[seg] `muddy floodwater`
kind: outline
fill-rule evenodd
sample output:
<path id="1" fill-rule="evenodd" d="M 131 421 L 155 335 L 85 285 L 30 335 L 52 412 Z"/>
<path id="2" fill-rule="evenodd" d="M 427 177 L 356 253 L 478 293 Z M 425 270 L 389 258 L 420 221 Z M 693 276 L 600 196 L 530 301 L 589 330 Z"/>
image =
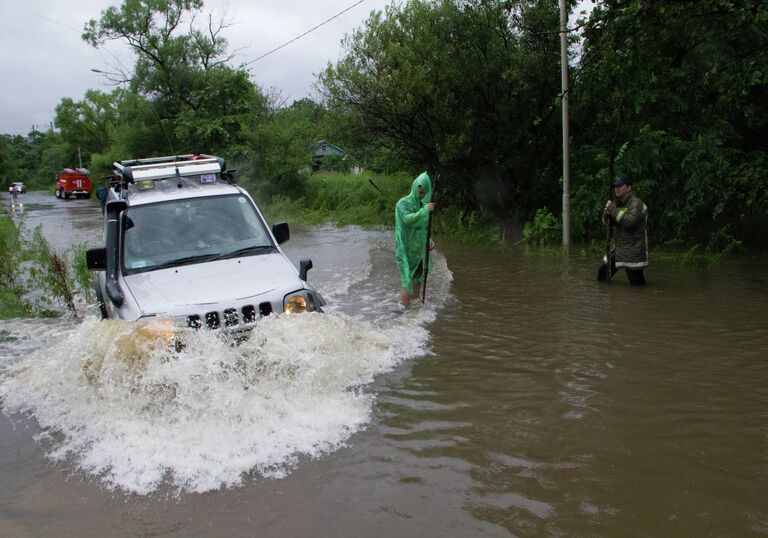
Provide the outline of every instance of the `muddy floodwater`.
<path id="1" fill-rule="evenodd" d="M 439 239 L 425 303 L 402 313 L 398 306 L 392 231 L 326 226 L 293 230 L 284 252 L 295 262 L 308 255 L 315 264 L 308 278 L 329 302 L 326 314 L 265 318 L 247 341 L 234 347 L 207 331 L 184 333 L 186 346 L 180 353 L 144 336 L 134 324 L 97 320 L 95 308 L 82 305 L 85 320 L 0 320 L 0 537 L 197 536 L 333 537 L 344 536 L 768 536 L 768 256 L 750 256 L 713 268 L 690 268 L 652 258 L 645 289 L 630 288 L 622 272 L 607 286 L 593 281 L 597 261 L 581 254 L 540 256 L 480 248 Z M 95 200 L 60 200 L 38 191 L 21 196 L 24 206 L 13 213 L 29 228 L 39 225 L 58 249 L 74 243 L 98 244 L 101 234 L 100 210 Z"/>

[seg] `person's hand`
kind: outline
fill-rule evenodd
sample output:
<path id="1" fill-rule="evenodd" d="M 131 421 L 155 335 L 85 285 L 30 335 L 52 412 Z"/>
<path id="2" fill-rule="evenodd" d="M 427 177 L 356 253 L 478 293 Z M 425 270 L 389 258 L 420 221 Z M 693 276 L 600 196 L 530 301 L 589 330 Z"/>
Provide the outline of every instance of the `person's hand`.
<path id="1" fill-rule="evenodd" d="M 613 201 L 609 199 L 606 203 L 605 206 L 605 212 L 607 213 L 611 213 L 613 205 L 614 205 Z"/>
<path id="2" fill-rule="evenodd" d="M 431 202 L 427 204 L 427 208 L 429 212 L 430 212 L 434 211 L 435 205 L 435 203 Z"/>

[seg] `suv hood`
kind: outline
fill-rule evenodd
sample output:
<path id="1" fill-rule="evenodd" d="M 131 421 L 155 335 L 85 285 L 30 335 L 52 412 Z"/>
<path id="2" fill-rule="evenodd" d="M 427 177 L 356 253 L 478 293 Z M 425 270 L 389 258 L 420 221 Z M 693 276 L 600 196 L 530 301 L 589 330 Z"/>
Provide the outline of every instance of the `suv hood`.
<path id="1" fill-rule="evenodd" d="M 282 300 L 284 294 L 304 287 L 295 268 L 281 253 L 272 253 L 175 267 L 126 276 L 124 280 L 130 292 L 142 307 L 143 315 L 164 313 L 174 315 L 187 314 L 192 307 L 219 305 L 223 308 L 234 306 L 236 302 L 249 299 L 256 303 L 255 297 L 263 296 L 263 300 Z"/>

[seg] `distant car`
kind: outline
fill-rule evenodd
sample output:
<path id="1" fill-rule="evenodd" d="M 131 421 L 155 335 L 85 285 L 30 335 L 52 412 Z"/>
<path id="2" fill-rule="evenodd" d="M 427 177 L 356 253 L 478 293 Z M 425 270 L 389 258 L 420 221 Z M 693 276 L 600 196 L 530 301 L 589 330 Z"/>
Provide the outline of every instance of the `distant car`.
<path id="1" fill-rule="evenodd" d="M 20 193 L 26 193 L 27 189 L 23 182 L 13 182 L 9 188 L 9 192 L 13 192 L 15 189 L 15 192 Z"/>

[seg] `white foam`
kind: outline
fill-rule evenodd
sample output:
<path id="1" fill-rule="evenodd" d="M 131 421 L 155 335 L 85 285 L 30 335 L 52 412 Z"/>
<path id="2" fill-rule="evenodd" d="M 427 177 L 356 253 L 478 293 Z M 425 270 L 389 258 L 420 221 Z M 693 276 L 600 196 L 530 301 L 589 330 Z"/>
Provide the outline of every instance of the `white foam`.
<path id="1" fill-rule="evenodd" d="M 68 331 L 47 349 L 38 349 L 7 368 L 0 379 L 0 393 L 6 413 L 30 413 L 51 442 L 50 456 L 100 477 L 107 486 L 146 495 L 166 483 L 182 491 L 201 492 L 240 484 L 250 472 L 267 477 L 283 477 L 301 457 L 317 457 L 338 447 L 369 421 L 374 399 L 363 389 L 376 375 L 392 369 L 401 361 L 427 353 L 429 336 L 421 324 L 432 316 L 424 309 L 383 324 L 354 321 L 342 314 L 269 317 L 262 320 L 247 342 L 234 347 L 206 331 L 184 333 L 185 348 L 177 354 L 163 339 L 148 338 L 138 324 L 90 319 Z"/>
<path id="2" fill-rule="evenodd" d="M 78 326 L 68 319 L 0 321 L 0 330 L 10 337 L 0 341 L 0 398 L 5 414 L 27 413 L 38 422 L 43 432 L 38 436 L 51 458 L 98 477 L 109 487 L 145 495 L 165 485 L 180 491 L 200 492 L 238 485 L 251 474 L 269 478 L 285 476 L 301 458 L 316 458 L 341 446 L 370 421 L 374 400 L 365 385 L 402 362 L 429 352 L 429 334 L 425 329 L 448 298 L 452 275 L 443 256 L 435 250 L 426 306 L 417 301 L 406 311 L 397 310 L 398 280 L 390 232 L 349 229 L 320 229 L 307 235 L 297 249 L 316 258 L 312 281 L 328 299 L 343 300 L 328 306 L 329 314 L 263 318 L 245 343 L 234 347 L 206 331 L 184 332 L 185 349 L 177 353 L 163 340 L 147 336 L 144 325 L 88 318 Z"/>

